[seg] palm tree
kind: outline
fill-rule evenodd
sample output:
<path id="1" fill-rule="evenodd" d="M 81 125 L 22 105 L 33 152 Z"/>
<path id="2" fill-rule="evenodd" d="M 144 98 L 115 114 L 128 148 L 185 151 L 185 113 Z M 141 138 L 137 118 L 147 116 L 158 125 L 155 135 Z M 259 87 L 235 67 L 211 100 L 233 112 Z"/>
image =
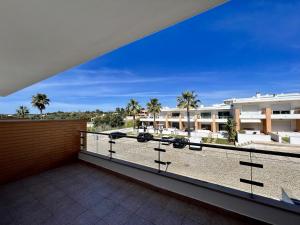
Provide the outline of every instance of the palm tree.
<path id="1" fill-rule="evenodd" d="M 141 108 L 141 107 L 138 102 L 134 99 L 130 99 L 130 100 L 126 108 L 127 114 L 133 117 L 133 129 L 135 129 L 135 121 L 136 115 L 140 112 Z"/>
<path id="2" fill-rule="evenodd" d="M 185 108 L 187 111 L 188 129 L 188 135 L 190 138 L 190 109 L 196 108 L 198 107 L 198 103 L 200 103 L 200 100 L 197 99 L 197 94 L 193 91 L 186 91 L 182 93 L 181 96 L 177 97 L 177 107 L 181 108 Z"/>
<path id="3" fill-rule="evenodd" d="M 229 118 L 226 123 L 225 125 L 225 129 L 228 133 L 228 142 L 234 142 L 237 134 L 236 129 L 236 122 L 231 118 Z"/>
<path id="4" fill-rule="evenodd" d="M 154 122 L 153 125 L 155 130 L 156 128 L 156 115 L 160 113 L 161 111 L 162 106 L 159 102 L 157 98 L 153 98 L 152 100 L 151 98 L 149 103 L 147 103 L 147 109 L 149 113 L 153 114 L 154 118 Z"/>
<path id="5" fill-rule="evenodd" d="M 39 112 L 40 110 L 40 114 L 42 117 L 43 110 L 47 109 L 46 108 L 46 105 L 49 105 L 50 101 L 47 96 L 46 94 L 37 93 L 35 96 L 32 96 L 32 106 L 38 108 Z"/>
<path id="6" fill-rule="evenodd" d="M 17 116 L 20 118 L 25 118 L 29 113 L 29 109 L 25 106 L 20 106 L 16 111 Z"/>

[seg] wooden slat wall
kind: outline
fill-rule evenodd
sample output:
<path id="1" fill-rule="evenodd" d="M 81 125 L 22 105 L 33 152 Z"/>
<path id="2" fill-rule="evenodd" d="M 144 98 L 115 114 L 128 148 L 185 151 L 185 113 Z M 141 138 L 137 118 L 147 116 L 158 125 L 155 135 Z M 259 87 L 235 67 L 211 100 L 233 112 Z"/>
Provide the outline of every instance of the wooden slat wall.
<path id="1" fill-rule="evenodd" d="M 86 122 L 79 120 L 61 120 L 39 121 L 22 120 L 6 121 L 0 121 L 0 183 L 4 183 L 22 178 L 23 177 L 38 173 L 43 171 L 77 159 L 77 155 L 80 150 L 80 130 L 86 130 Z"/>

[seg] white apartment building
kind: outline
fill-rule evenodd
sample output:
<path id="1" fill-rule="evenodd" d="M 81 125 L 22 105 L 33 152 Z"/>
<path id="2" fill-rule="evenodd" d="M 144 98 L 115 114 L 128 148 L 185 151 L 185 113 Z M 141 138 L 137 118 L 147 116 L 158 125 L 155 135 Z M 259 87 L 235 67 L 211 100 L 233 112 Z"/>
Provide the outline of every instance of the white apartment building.
<path id="1" fill-rule="evenodd" d="M 228 118 L 232 118 L 236 121 L 238 131 L 250 131 L 254 133 L 288 132 L 300 131 L 300 93 L 262 95 L 258 92 L 255 96 L 248 98 L 235 98 L 224 100 L 224 103 L 211 106 L 208 107 L 202 106 L 196 109 L 192 109 L 190 113 L 190 119 L 191 127 L 195 130 L 209 130 L 213 132 L 223 131 Z M 186 109 L 170 108 L 164 107 L 156 118 L 157 125 L 164 128 L 176 128 L 182 130 L 187 129 L 187 120 Z M 153 116 L 149 114 L 139 119 L 146 125 L 153 125 L 154 120 Z"/>

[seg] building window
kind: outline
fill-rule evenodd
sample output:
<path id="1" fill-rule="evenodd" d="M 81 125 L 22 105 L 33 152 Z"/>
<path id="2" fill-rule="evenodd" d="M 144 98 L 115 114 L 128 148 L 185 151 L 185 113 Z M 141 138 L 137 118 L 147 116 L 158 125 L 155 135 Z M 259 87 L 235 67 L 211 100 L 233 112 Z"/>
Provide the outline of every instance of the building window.
<path id="1" fill-rule="evenodd" d="M 201 118 L 206 119 L 210 119 L 211 117 L 211 113 L 209 112 L 204 112 L 206 113 L 201 113 Z"/>
<path id="2" fill-rule="evenodd" d="M 226 124 L 219 124 L 219 131 L 225 131 L 226 129 Z"/>
<path id="3" fill-rule="evenodd" d="M 276 110 L 272 112 L 274 113 L 272 114 L 290 114 L 290 111 L 289 110 L 285 110 L 279 111 L 280 110 Z"/>
<path id="4" fill-rule="evenodd" d="M 177 118 L 180 116 L 180 113 L 172 113 L 172 117 Z"/>
<path id="5" fill-rule="evenodd" d="M 211 130 L 211 125 L 209 124 L 202 124 L 201 127 L 202 130 Z"/>
<path id="6" fill-rule="evenodd" d="M 230 118 L 230 112 L 229 111 L 226 111 L 222 112 L 218 112 L 218 118 L 221 119 L 225 119 Z"/>
<path id="7" fill-rule="evenodd" d="M 172 128 L 175 128 L 179 129 L 179 123 L 177 122 L 172 122 L 171 125 Z"/>

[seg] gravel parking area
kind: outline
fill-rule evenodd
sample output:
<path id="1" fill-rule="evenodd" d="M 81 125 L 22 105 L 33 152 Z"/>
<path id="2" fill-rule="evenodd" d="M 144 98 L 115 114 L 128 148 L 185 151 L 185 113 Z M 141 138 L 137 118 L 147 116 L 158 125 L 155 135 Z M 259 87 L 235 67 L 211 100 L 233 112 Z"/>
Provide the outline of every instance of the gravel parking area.
<path id="1" fill-rule="evenodd" d="M 250 153 L 237 152 L 219 149 L 204 147 L 202 151 L 189 150 L 188 147 L 181 149 L 175 149 L 170 145 L 161 145 L 161 148 L 166 149 L 166 153 L 161 153 L 161 160 L 171 162 L 169 166 L 162 166 L 162 170 L 197 179 L 241 190 L 250 192 L 250 185 L 246 184 L 240 182 L 240 178 L 250 179 L 250 167 L 239 165 L 240 160 L 250 162 Z M 263 164 L 263 168 L 253 168 L 253 180 L 264 183 L 264 187 L 259 187 L 253 186 L 253 193 L 276 199 L 281 199 L 283 189 L 291 198 L 300 199 L 300 159 L 259 154 L 252 154 L 252 162 Z M 158 154 L 154 149 L 160 143 L 151 141 L 144 143 L 139 143 L 134 139 L 126 138 L 116 139 L 112 149 L 117 152 L 112 157 L 120 159 L 150 167 L 156 168 L 159 166 L 153 161 L 158 159 Z M 93 152 L 108 156 L 109 154 L 109 138 L 104 135 L 100 135 L 88 134 L 87 139 L 87 150 Z"/>

